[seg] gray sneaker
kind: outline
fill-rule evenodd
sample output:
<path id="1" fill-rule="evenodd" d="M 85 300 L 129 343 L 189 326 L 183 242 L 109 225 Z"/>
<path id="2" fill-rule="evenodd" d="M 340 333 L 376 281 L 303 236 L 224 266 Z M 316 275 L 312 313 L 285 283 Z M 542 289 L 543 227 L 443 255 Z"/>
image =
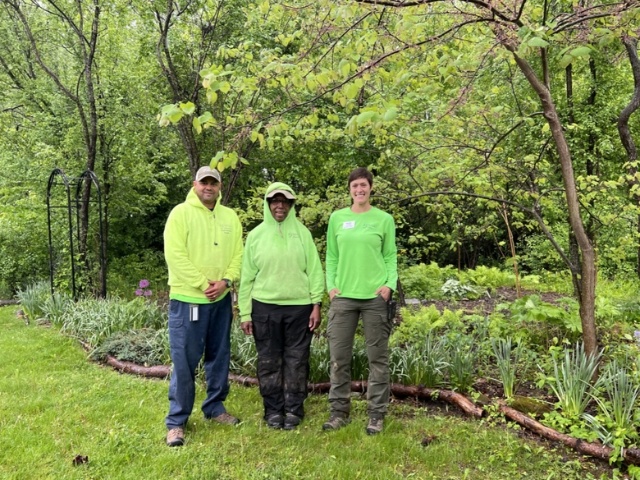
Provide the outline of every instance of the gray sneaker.
<path id="1" fill-rule="evenodd" d="M 226 412 L 214 417 L 209 417 L 208 419 L 223 425 L 236 425 L 240 423 L 240 420 L 236 417 Z"/>
<path id="2" fill-rule="evenodd" d="M 366 433 L 369 435 L 374 435 L 379 433 L 382 432 L 383 428 L 383 424 L 384 422 L 383 418 L 370 418 L 368 424 L 366 428 Z"/>
<path id="3" fill-rule="evenodd" d="M 175 447 L 184 445 L 184 431 L 182 427 L 177 427 L 169 430 L 166 437 L 166 444 L 170 447 Z"/>
<path id="4" fill-rule="evenodd" d="M 350 420 L 348 417 L 335 415 L 331 415 L 328 421 L 323 424 L 322 430 L 326 431 L 333 430 L 337 430 L 349 424 Z"/>

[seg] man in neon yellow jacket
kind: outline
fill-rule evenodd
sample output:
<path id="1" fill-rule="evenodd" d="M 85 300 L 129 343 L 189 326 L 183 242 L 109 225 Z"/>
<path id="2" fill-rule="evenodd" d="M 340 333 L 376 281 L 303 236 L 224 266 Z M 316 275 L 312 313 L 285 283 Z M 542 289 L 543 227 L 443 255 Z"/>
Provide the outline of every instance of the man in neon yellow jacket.
<path id="1" fill-rule="evenodd" d="M 169 389 L 169 412 L 165 420 L 168 430 L 166 442 L 171 447 L 184 445 L 184 428 L 193 408 L 195 397 L 195 371 L 203 355 L 207 390 L 207 396 L 201 407 L 205 417 L 222 424 L 237 424 L 240 420 L 227 413 L 223 403 L 229 391 L 228 376 L 230 356 L 230 332 L 232 313 L 230 289 L 232 282 L 239 279 L 243 248 L 242 241 L 242 228 L 235 211 L 220 204 L 221 177 L 218 171 L 207 166 L 199 169 L 185 202 L 176 206 L 169 215 L 164 232 L 164 251 L 169 273 L 170 298 L 169 327 L 170 350 L 173 366 Z"/>
<path id="2" fill-rule="evenodd" d="M 242 274 L 238 297 L 238 303 L 242 330 L 248 335 L 253 334 L 258 355 L 257 371 L 264 408 L 264 419 L 270 428 L 293 430 L 298 426 L 304 415 L 303 403 L 307 395 L 307 385 L 309 370 L 309 356 L 312 333 L 320 324 L 320 303 L 324 293 L 324 281 L 321 263 L 316 246 L 308 229 L 297 220 L 293 205 L 296 198 L 292 189 L 284 183 L 277 182 L 268 186 L 264 200 L 264 221 L 247 235 L 242 267 Z"/>

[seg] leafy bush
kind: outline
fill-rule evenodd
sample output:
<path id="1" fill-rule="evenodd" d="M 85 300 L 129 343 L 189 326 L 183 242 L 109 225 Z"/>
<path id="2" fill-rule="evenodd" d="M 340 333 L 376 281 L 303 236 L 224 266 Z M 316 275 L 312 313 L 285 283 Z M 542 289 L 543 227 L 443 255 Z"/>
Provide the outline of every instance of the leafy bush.
<path id="1" fill-rule="evenodd" d="M 443 298 L 441 287 L 447 279 L 455 277 L 455 270 L 451 267 L 447 267 L 441 268 L 433 262 L 428 265 L 424 264 L 420 264 L 409 267 L 400 273 L 402 284 L 406 298 L 431 299 L 439 299 Z"/>
<path id="2" fill-rule="evenodd" d="M 167 328 L 159 330 L 144 329 L 125 331 L 119 331 L 115 333 L 108 338 L 92 352 L 91 357 L 95 360 L 104 361 L 108 355 L 112 356 L 120 360 L 125 361 L 133 362 L 140 365 L 150 366 L 157 365 L 165 365 L 170 363 L 168 332 Z"/>
<path id="3" fill-rule="evenodd" d="M 156 292 L 160 286 L 167 286 L 167 271 L 163 253 L 149 250 L 145 250 L 137 253 L 111 259 L 109 265 L 107 284 L 111 295 L 124 298 L 132 298 L 136 289 L 140 279 L 148 279 Z"/>
<path id="4" fill-rule="evenodd" d="M 257 353 L 253 336 L 245 335 L 240 328 L 231 328 L 231 347 L 230 370 L 237 374 L 252 376 L 256 377 L 257 367 Z"/>
<path id="5" fill-rule="evenodd" d="M 513 349 L 511 338 L 500 339 L 491 339 L 492 350 L 503 386 L 504 397 L 508 399 L 512 398 L 516 391 L 517 385 L 516 371 L 519 365 L 520 360 L 522 356 L 523 347 L 520 343 Z"/>
<path id="6" fill-rule="evenodd" d="M 558 403 L 564 415 L 570 418 L 578 418 L 583 414 L 591 398 L 592 387 L 591 380 L 596 372 L 602 353 L 600 352 L 596 355 L 587 355 L 582 342 L 577 342 L 573 350 L 565 349 L 563 360 L 560 363 L 553 357 L 554 371 L 554 376 L 548 383 L 558 399 Z"/>
<path id="7" fill-rule="evenodd" d="M 464 393 L 470 389 L 473 383 L 475 376 L 475 362 L 476 358 L 473 348 L 473 340 L 471 336 L 458 334 L 449 340 L 448 345 L 448 356 L 449 354 L 448 369 L 449 381 L 453 389 Z"/>
<path id="8" fill-rule="evenodd" d="M 29 319 L 34 320 L 44 315 L 43 306 L 51 294 L 50 283 L 46 281 L 38 281 L 27 286 L 23 289 L 19 289 L 16 295 L 25 313 Z"/>
<path id="9" fill-rule="evenodd" d="M 73 299 L 69 294 L 62 292 L 54 292 L 54 294 L 47 297 L 40 307 L 45 317 L 55 325 L 60 325 L 63 323 L 65 315 L 74 304 Z"/>
<path id="10" fill-rule="evenodd" d="M 77 302 L 64 318 L 62 332 L 77 338 L 92 347 L 96 347 L 116 332 L 147 328 L 157 330 L 165 328 L 167 323 L 167 313 L 154 303 L 146 302 L 141 297 L 128 301 L 115 298 L 107 299 L 87 299 Z"/>
<path id="11" fill-rule="evenodd" d="M 390 357 L 391 379 L 396 382 L 411 385 L 423 385 L 427 387 L 436 388 L 441 386 L 446 372 L 449 365 L 447 361 L 446 341 L 440 336 L 437 341 L 430 332 L 422 344 L 410 345 L 404 348 L 399 347 L 391 348 Z"/>
<path id="12" fill-rule="evenodd" d="M 617 361 L 613 361 L 608 364 L 598 382 L 598 386 L 602 386 L 606 393 L 606 400 L 594 395 L 592 396 L 598 405 L 599 415 L 595 417 L 589 414 L 584 414 L 584 418 L 594 429 L 603 443 L 616 447 L 625 447 L 631 442 L 637 440 L 638 436 L 635 426 L 637 422 L 636 405 L 640 392 L 640 386 L 634 383 L 631 377 L 623 367 L 619 365 Z"/>
<path id="13" fill-rule="evenodd" d="M 453 279 L 449 279 L 441 286 L 441 291 L 444 297 L 456 300 L 465 298 L 468 299 L 475 299 L 480 297 L 483 293 L 479 287 L 473 287 L 469 285 L 461 283 L 460 281 Z"/>
<path id="14" fill-rule="evenodd" d="M 401 309 L 403 321 L 394 331 L 391 335 L 390 340 L 390 344 L 396 346 L 400 346 L 408 344 L 421 344 L 432 330 L 446 327 L 450 328 L 455 327 L 462 328 L 463 326 L 461 319 L 462 311 L 451 312 L 453 311 L 446 309 L 441 314 L 435 306 L 432 305 L 428 307 L 421 307 L 417 310 L 406 308 Z"/>
<path id="15" fill-rule="evenodd" d="M 522 251 L 520 263 L 522 268 L 527 271 L 535 271 L 537 272 L 545 270 L 552 271 L 558 271 L 566 268 L 559 255 L 555 249 L 544 234 L 528 234 L 524 240 L 524 247 Z M 565 251 L 568 251 L 566 239 L 567 237 L 566 232 L 561 231 L 563 225 L 559 225 L 552 228 L 552 232 L 557 240 Z"/>
<path id="16" fill-rule="evenodd" d="M 9 298 L 26 286 L 48 276 L 49 270 L 49 262 L 48 239 L 45 221 L 46 213 L 41 210 L 33 208 L 33 203 L 29 207 L 21 208 L 13 217 L 0 215 L 0 281 L 3 291 L 2 297 Z"/>
<path id="17" fill-rule="evenodd" d="M 469 283 L 481 287 L 494 289 L 507 286 L 511 287 L 515 285 L 515 276 L 513 272 L 509 271 L 501 270 L 495 267 L 478 266 L 474 269 L 462 271 L 458 273 L 458 280 L 463 283 Z"/>
<path id="18" fill-rule="evenodd" d="M 566 298 L 558 300 L 565 306 L 557 306 L 544 301 L 537 295 L 529 295 L 518 299 L 510 304 L 501 304 L 496 307 L 497 310 L 506 309 L 510 311 L 512 320 L 519 322 L 545 322 L 559 326 L 574 334 L 581 333 L 582 327 L 578 311 L 578 303 L 574 299 Z"/>
<path id="19" fill-rule="evenodd" d="M 310 362 L 309 381 L 313 383 L 326 382 L 330 377 L 330 358 L 328 341 L 325 336 L 318 336 L 313 339 L 310 352 Z"/>

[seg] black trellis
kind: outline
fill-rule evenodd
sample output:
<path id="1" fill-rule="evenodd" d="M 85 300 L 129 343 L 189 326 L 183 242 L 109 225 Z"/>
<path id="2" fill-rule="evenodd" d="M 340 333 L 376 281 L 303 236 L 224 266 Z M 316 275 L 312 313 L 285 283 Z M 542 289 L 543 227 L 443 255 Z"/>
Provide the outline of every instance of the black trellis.
<path id="1" fill-rule="evenodd" d="M 99 296 L 104 298 L 106 294 L 106 243 L 103 231 L 102 201 L 99 180 L 91 170 L 87 170 L 78 177 L 68 177 L 61 168 L 56 168 L 50 173 L 47 189 L 47 216 L 49 243 L 50 281 L 52 294 L 54 293 L 56 272 L 60 261 L 57 257 L 54 243 L 52 227 L 53 218 L 52 212 L 58 209 L 66 211 L 65 220 L 67 233 L 66 238 L 70 270 L 71 291 L 74 299 L 78 299 L 80 278 L 82 274 L 91 275 L 89 256 L 89 241 L 87 241 L 85 261 L 78 265 L 79 246 L 81 241 L 81 211 L 86 207 L 88 218 L 90 218 L 92 204 L 97 204 L 98 216 L 98 223 L 97 232 L 87 232 L 87 239 L 91 233 L 97 236 L 97 245 L 92 251 L 98 262 L 98 278 L 99 288 L 94 291 Z M 56 187 L 64 187 L 64 198 L 54 196 Z M 89 195 L 83 196 L 84 187 L 89 189 Z"/>

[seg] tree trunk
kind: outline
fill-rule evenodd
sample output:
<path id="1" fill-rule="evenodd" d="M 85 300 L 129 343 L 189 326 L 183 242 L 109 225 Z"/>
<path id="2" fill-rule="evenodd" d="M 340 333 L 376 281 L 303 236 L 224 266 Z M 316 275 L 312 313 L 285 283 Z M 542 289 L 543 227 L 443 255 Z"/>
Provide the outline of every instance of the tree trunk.
<path id="1" fill-rule="evenodd" d="M 544 116 L 550 128 L 557 152 L 562 174 L 570 225 L 580 250 L 580 273 L 578 298 L 580 309 L 583 341 L 587 355 L 595 355 L 598 349 L 595 320 L 595 297 L 596 275 L 595 254 L 591 241 L 586 233 L 580 212 L 580 207 L 574 175 L 571 153 L 552 97 L 548 89 L 538 77 L 528 62 L 517 55 L 516 46 L 506 43 L 505 47 L 511 51 L 518 66 L 540 99 L 543 109 Z"/>
<path id="2" fill-rule="evenodd" d="M 640 194 L 637 189 L 640 182 L 638 178 L 637 149 L 629 128 L 629 120 L 631 116 L 640 106 L 640 61 L 637 50 L 638 44 L 638 39 L 626 36 L 621 39 L 627 52 L 631 66 L 634 80 L 634 91 L 631 99 L 629 103 L 621 112 L 618 119 L 618 130 L 623 145 L 627 153 L 627 159 L 628 185 L 631 190 L 631 195 L 636 206 L 640 208 Z M 638 244 L 637 249 L 636 273 L 640 278 L 640 244 Z M 640 214 L 637 218 L 637 231 L 640 235 Z"/>

